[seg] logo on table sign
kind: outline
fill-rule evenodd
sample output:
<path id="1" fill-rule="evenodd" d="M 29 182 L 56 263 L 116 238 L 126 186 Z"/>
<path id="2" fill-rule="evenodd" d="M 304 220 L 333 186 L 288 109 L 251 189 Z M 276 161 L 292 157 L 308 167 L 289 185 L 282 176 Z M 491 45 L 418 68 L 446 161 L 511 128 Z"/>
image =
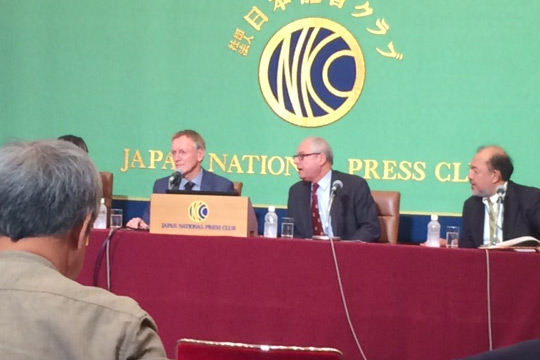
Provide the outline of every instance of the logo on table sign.
<path id="1" fill-rule="evenodd" d="M 290 23 L 282 28 L 269 40 L 262 53 L 259 65 L 259 84 L 265 100 L 272 110 L 284 120 L 301 127 L 317 127 L 330 124 L 338 120 L 350 111 L 360 97 L 365 79 L 365 65 L 362 50 L 355 38 L 346 28 L 331 20 L 320 18 L 304 18 Z"/>
<path id="2" fill-rule="evenodd" d="M 207 217 L 209 212 L 207 205 L 202 201 L 195 201 L 190 204 L 190 205 L 188 209 L 188 215 L 191 220 L 195 222 L 200 222 L 204 221 Z"/>

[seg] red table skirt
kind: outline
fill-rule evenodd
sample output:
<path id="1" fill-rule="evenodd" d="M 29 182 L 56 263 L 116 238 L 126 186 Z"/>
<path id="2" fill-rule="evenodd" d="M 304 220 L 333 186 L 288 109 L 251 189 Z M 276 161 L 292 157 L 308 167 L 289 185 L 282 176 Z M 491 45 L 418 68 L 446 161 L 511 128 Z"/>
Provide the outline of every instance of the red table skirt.
<path id="1" fill-rule="evenodd" d="M 173 358 L 176 341 L 181 338 L 277 345 L 332 347 L 342 350 L 347 360 L 363 359 L 347 320 L 330 242 L 296 239 L 286 240 L 280 239 L 157 235 L 144 232 L 121 230 L 113 235 L 111 242 L 111 292 L 134 298 L 155 320 L 169 357 Z M 346 302 L 354 330 L 367 359 L 453 359 L 489 350 L 487 281 L 489 277 L 492 343 L 495 348 L 540 336 L 540 283 L 534 274 L 540 274 L 540 253 L 489 252 L 489 258 L 484 250 L 426 248 L 415 246 L 345 242 L 334 242 Z M 97 254 L 108 233 L 104 230 L 93 230 L 84 266 L 78 280 L 84 284 L 92 286 Z M 98 286 L 106 287 L 106 262 L 104 258 L 98 270 Z"/>

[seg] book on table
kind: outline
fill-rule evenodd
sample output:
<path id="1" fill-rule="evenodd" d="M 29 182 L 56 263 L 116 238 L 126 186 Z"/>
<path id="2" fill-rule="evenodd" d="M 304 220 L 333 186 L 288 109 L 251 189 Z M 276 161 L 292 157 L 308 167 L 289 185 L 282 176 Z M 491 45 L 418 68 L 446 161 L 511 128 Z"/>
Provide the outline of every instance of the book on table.
<path id="1" fill-rule="evenodd" d="M 522 236 L 512 239 L 506 240 L 495 245 L 485 245 L 478 247 L 481 249 L 489 249 L 510 250 L 521 251 L 519 250 L 530 251 L 540 251 L 540 240 L 537 239 L 531 236 Z"/>

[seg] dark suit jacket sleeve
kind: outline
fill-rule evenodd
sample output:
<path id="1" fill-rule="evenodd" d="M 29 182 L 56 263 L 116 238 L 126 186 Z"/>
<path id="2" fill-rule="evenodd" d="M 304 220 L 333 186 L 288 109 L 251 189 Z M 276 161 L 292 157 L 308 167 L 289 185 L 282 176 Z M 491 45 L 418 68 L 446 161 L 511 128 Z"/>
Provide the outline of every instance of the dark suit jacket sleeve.
<path id="1" fill-rule="evenodd" d="M 203 169 L 203 174 L 201 188 L 202 191 L 229 192 L 232 193 L 234 192 L 234 184 L 229 180 L 223 177 L 213 173 L 207 171 Z"/>
<path id="2" fill-rule="evenodd" d="M 288 203 L 287 208 L 287 216 L 294 218 L 294 238 L 311 238 L 313 235 L 312 226 L 312 222 L 310 214 L 310 197 L 311 187 L 310 183 L 302 182 L 298 182 L 289 189 Z"/>
<path id="3" fill-rule="evenodd" d="M 369 187 L 364 179 L 357 177 L 358 181 L 357 190 L 354 197 L 354 210 L 356 227 L 356 231 L 350 236 L 347 238 L 356 240 L 356 239 L 368 242 L 378 242 L 380 235 L 380 229 L 376 205 L 370 191 Z"/>
<path id="4" fill-rule="evenodd" d="M 168 181 L 169 177 L 165 177 L 156 180 L 153 187 L 153 193 L 165 194 L 168 189 Z"/>
<path id="5" fill-rule="evenodd" d="M 504 214 L 503 233 L 505 240 L 523 236 L 532 236 L 536 238 L 540 238 L 540 189 L 516 184 L 512 182 L 508 182 L 507 191 L 504 203 Z"/>
<path id="6" fill-rule="evenodd" d="M 532 340 L 524 341 L 519 343 L 502 348 L 491 351 L 486 352 L 473 356 L 461 359 L 464 360 L 507 360 L 511 359 L 528 360 L 538 360 L 540 355 L 540 339 L 534 339 Z"/>
<path id="7" fill-rule="evenodd" d="M 473 234 L 473 230 L 475 226 L 480 226 L 480 224 L 474 224 L 478 222 L 478 216 L 475 215 L 473 209 L 473 200 L 472 198 L 465 201 L 463 208 L 462 219 L 462 228 L 459 240 L 459 248 L 477 248 L 479 245 L 476 244 Z M 483 220 L 481 225 L 483 228 Z"/>
<path id="8" fill-rule="evenodd" d="M 540 191 L 536 191 L 534 195 L 531 198 L 531 207 L 527 214 L 529 222 L 531 225 L 531 233 L 535 238 L 540 239 Z"/>
<path id="9" fill-rule="evenodd" d="M 380 229 L 376 205 L 367 182 L 361 177 L 347 174 L 333 170 L 332 175 L 332 182 L 338 180 L 342 181 L 343 187 L 337 193 L 332 205 L 331 214 L 332 227 L 334 235 L 339 237 L 343 240 L 359 240 L 369 242 L 377 242 L 380 236 Z"/>

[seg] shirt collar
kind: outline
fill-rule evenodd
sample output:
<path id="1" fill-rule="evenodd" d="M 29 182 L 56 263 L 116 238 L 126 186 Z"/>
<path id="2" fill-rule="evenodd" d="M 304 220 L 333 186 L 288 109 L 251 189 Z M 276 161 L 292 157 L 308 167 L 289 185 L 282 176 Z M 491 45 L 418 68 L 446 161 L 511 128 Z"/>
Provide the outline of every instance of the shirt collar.
<path id="1" fill-rule="evenodd" d="M 482 200 L 484 204 L 487 204 L 489 200 L 492 204 L 498 203 L 497 202 L 499 198 L 499 194 L 495 193 L 495 194 L 489 197 L 484 197 Z M 504 192 L 501 197 L 502 197 L 503 202 L 504 200 L 506 193 L 508 181 L 503 184 Z"/>
<path id="2" fill-rule="evenodd" d="M 0 252 L 0 260 L 14 260 L 16 261 L 35 262 L 55 270 L 58 271 L 58 269 L 54 266 L 52 262 L 44 257 L 28 251 L 18 250 L 5 250 Z"/>
<path id="3" fill-rule="evenodd" d="M 332 171 L 330 169 L 318 182 L 319 186 L 321 189 L 321 190 L 325 191 L 329 189 L 331 182 L 332 175 Z"/>
<path id="4" fill-rule="evenodd" d="M 200 170 L 199 174 L 191 181 L 200 187 L 202 183 L 203 174 L 203 170 L 201 168 L 201 172 Z"/>
<path id="5" fill-rule="evenodd" d="M 202 182 L 203 172 L 202 168 L 201 170 L 197 176 L 192 180 L 191 181 L 193 183 L 200 189 Z M 185 184 L 189 182 L 186 178 L 182 178 L 180 188 L 184 188 Z"/>

